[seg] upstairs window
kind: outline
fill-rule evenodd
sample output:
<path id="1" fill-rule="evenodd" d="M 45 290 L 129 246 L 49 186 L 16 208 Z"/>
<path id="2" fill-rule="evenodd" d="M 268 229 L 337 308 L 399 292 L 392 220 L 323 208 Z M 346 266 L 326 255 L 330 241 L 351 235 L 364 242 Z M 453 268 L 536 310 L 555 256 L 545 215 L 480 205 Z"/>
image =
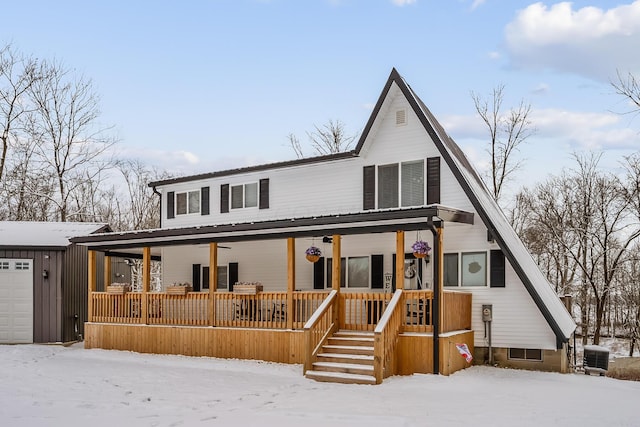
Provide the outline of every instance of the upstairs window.
<path id="1" fill-rule="evenodd" d="M 220 189 L 220 213 L 229 213 L 231 209 L 254 208 L 265 209 L 269 209 L 269 178 L 264 178 L 256 182 L 232 185 L 228 184 L 221 184 Z"/>
<path id="2" fill-rule="evenodd" d="M 378 208 L 382 209 L 399 207 L 420 206 L 424 204 L 425 183 L 424 172 L 424 160 L 416 160 L 418 161 L 405 162 L 397 164 L 382 165 L 378 166 Z"/>
<path id="3" fill-rule="evenodd" d="M 200 189 L 195 191 L 190 191 L 186 192 L 176 193 L 176 215 L 180 215 L 195 214 L 200 213 Z"/>
<path id="4" fill-rule="evenodd" d="M 257 207 L 258 205 L 258 184 L 257 182 L 251 183 L 239 185 L 235 185 L 231 186 L 231 208 L 234 209 Z"/>
<path id="5" fill-rule="evenodd" d="M 179 215 L 191 215 L 195 214 L 208 215 L 210 210 L 209 203 L 209 187 L 202 187 L 201 189 L 178 192 L 171 191 L 167 193 L 167 205 L 166 210 L 167 218 L 170 219 L 174 218 Z"/>

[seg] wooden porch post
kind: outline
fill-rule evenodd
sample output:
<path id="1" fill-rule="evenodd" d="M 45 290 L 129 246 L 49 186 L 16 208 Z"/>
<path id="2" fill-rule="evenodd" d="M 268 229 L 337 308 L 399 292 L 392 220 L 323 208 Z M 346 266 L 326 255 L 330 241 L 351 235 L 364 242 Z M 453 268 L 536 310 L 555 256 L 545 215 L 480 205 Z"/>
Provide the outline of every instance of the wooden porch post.
<path id="1" fill-rule="evenodd" d="M 396 289 L 403 289 L 404 285 L 404 265 L 405 257 L 404 253 L 405 235 L 404 231 L 396 231 L 396 263 L 395 267 L 396 285 Z"/>
<path id="2" fill-rule="evenodd" d="M 111 257 L 105 254 L 104 259 L 104 282 L 103 282 L 104 290 L 106 293 L 106 288 L 111 282 L 112 265 L 111 261 Z"/>
<path id="3" fill-rule="evenodd" d="M 92 323 L 93 319 L 93 293 L 96 289 L 96 252 L 92 250 L 88 250 L 88 275 L 87 279 L 88 289 L 88 304 L 87 321 Z"/>
<path id="4" fill-rule="evenodd" d="M 217 292 L 217 284 L 218 280 L 217 269 L 217 252 L 218 246 L 216 242 L 211 242 L 209 246 L 209 302 L 208 306 L 209 320 L 209 326 L 215 326 L 215 310 L 216 306 L 215 302 L 215 292 Z"/>
<path id="5" fill-rule="evenodd" d="M 293 295 L 295 287 L 295 238 L 289 237 L 287 240 L 287 314 L 286 318 L 287 322 L 287 329 L 293 329 L 294 304 Z"/>
<path id="6" fill-rule="evenodd" d="M 337 291 L 337 299 L 334 305 L 333 320 L 334 324 L 340 329 L 344 323 L 344 318 L 341 301 L 340 293 L 341 285 L 340 287 L 341 275 L 341 235 L 335 234 L 332 237 L 332 290 Z"/>
<path id="7" fill-rule="evenodd" d="M 148 294 L 150 287 L 150 278 L 151 256 L 151 247 L 144 247 L 143 250 L 142 280 L 142 324 L 148 324 Z"/>

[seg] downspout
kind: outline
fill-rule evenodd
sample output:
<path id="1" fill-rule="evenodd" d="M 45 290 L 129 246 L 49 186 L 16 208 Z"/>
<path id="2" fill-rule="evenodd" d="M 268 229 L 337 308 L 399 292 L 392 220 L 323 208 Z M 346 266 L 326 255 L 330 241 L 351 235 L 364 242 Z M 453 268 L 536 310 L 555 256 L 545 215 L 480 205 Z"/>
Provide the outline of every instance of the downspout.
<path id="1" fill-rule="evenodd" d="M 162 206 L 162 195 L 156 188 L 156 186 L 152 186 L 152 191 L 159 196 L 160 200 L 159 220 L 159 228 L 162 228 L 162 211 L 163 213 Z"/>
<path id="2" fill-rule="evenodd" d="M 433 374 L 439 374 L 439 345 L 440 323 L 440 309 L 441 273 L 440 269 L 441 265 L 441 253 L 442 249 L 440 243 L 439 233 L 437 229 L 443 229 L 443 221 L 433 221 L 432 219 L 427 222 L 427 228 L 432 232 L 434 239 L 434 260 L 433 264 L 434 272 L 434 281 L 433 314 Z"/>

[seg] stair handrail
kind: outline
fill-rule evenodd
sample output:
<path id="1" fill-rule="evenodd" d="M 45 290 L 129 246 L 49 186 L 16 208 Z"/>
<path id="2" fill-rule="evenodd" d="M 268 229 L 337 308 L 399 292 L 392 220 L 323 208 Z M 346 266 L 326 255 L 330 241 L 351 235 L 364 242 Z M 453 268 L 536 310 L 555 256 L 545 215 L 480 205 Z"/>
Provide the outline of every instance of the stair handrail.
<path id="1" fill-rule="evenodd" d="M 326 341 L 337 329 L 337 325 L 335 321 L 334 311 L 337 306 L 336 304 L 338 292 L 336 290 L 332 290 L 305 324 L 303 329 L 305 338 L 305 354 L 303 370 L 303 374 L 310 370 L 317 355 L 322 346 Z"/>
<path id="2" fill-rule="evenodd" d="M 402 309 L 403 293 L 402 289 L 397 289 L 379 321 L 374 331 L 374 372 L 377 384 L 381 383 L 391 358 L 395 350 L 399 333 L 402 327 L 402 316 L 404 311 Z"/>

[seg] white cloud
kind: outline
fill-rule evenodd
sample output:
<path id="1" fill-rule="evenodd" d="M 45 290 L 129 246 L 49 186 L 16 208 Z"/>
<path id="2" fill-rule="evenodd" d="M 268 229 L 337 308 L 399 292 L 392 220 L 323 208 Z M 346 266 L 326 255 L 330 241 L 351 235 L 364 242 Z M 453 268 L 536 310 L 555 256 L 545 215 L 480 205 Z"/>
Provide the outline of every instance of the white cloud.
<path id="1" fill-rule="evenodd" d="M 543 95 L 549 92 L 549 85 L 545 83 L 541 83 L 531 91 L 535 95 Z"/>
<path id="2" fill-rule="evenodd" d="M 474 10 L 479 7 L 485 3 L 485 0 L 473 0 L 473 2 L 471 6 L 471 10 Z"/>
<path id="3" fill-rule="evenodd" d="M 403 6 L 416 3 L 417 0 L 391 0 L 391 1 L 394 5 L 402 7 Z"/>
<path id="4" fill-rule="evenodd" d="M 494 60 L 502 58 L 500 52 L 494 51 L 488 53 L 489 58 Z"/>
<path id="5" fill-rule="evenodd" d="M 606 10 L 595 7 L 585 7 L 574 10 L 570 2 L 561 2 L 548 7 L 540 2 L 531 5 L 520 11 L 512 22 L 507 25 L 505 31 L 506 45 L 511 65 L 522 68 L 547 69 L 574 73 L 599 80 L 607 81 L 614 76 L 616 69 L 635 72 L 640 71 L 640 55 L 636 54 L 640 41 L 640 0 Z"/>
<path id="6" fill-rule="evenodd" d="M 622 116 L 612 113 L 576 112 L 553 109 L 540 109 L 531 111 L 531 121 L 537 132 L 530 139 L 557 140 L 573 149 L 605 150 L 618 149 L 634 149 L 640 146 L 640 135 L 635 129 L 629 128 L 623 123 Z M 441 123 L 454 139 L 486 141 L 488 132 L 486 126 L 477 115 L 472 116 L 450 115 L 441 118 Z"/>

